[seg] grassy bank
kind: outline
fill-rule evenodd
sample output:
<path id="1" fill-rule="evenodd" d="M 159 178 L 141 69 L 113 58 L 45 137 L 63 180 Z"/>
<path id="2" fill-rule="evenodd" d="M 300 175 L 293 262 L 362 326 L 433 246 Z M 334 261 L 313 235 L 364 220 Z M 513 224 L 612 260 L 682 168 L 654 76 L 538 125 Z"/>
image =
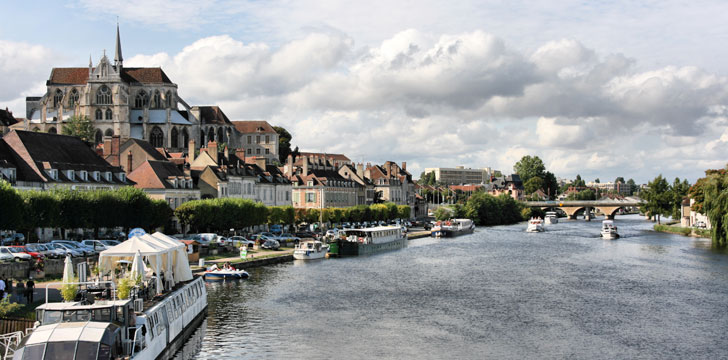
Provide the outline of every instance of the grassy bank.
<path id="1" fill-rule="evenodd" d="M 670 225 L 657 224 L 653 226 L 655 231 L 675 234 L 679 234 L 685 236 L 689 236 L 707 238 L 711 238 L 710 231 L 705 229 L 696 229 Z"/>

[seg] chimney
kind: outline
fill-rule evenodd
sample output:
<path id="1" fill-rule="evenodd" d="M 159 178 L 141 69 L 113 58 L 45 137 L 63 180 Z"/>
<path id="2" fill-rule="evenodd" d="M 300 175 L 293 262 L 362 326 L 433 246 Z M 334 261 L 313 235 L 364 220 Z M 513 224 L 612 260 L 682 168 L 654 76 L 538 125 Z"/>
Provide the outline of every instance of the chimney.
<path id="1" fill-rule="evenodd" d="M 240 160 L 244 162 L 245 160 L 245 149 L 243 148 L 239 148 L 241 149 L 235 149 L 235 154 Z"/>
<path id="2" fill-rule="evenodd" d="M 103 146 L 103 157 L 106 158 L 111 155 L 112 155 L 112 141 L 111 137 L 104 137 Z"/>
<path id="3" fill-rule="evenodd" d="M 195 149 L 196 145 L 195 140 L 191 138 L 188 143 L 188 160 L 190 164 L 194 161 L 195 157 Z"/>
<path id="4" fill-rule="evenodd" d="M 230 158 L 229 153 L 229 146 L 225 146 L 224 151 L 224 156 L 226 163 L 229 163 Z"/>
<path id="5" fill-rule="evenodd" d="M 406 171 L 406 167 L 407 163 L 406 162 L 402 162 L 402 166 L 401 167 L 403 171 Z"/>
<path id="6" fill-rule="evenodd" d="M 129 173 L 133 171 L 132 164 L 132 153 L 130 150 L 127 155 L 127 168 L 125 169 L 127 173 Z"/>
<path id="7" fill-rule="evenodd" d="M 308 176 L 308 159 L 307 157 L 303 157 L 302 159 L 303 165 L 302 176 Z"/>
<path id="8" fill-rule="evenodd" d="M 212 141 L 208 143 L 207 149 L 208 155 L 210 155 L 213 160 L 215 164 L 219 164 L 218 159 L 218 151 L 217 142 Z"/>
<path id="9" fill-rule="evenodd" d="M 111 138 L 111 155 L 117 157 L 117 164 L 114 166 L 120 166 L 121 162 L 120 145 L 120 136 L 118 135 L 113 135 Z"/>
<path id="10" fill-rule="evenodd" d="M 286 176 L 290 178 L 292 176 L 293 172 L 293 157 L 290 153 L 287 158 L 286 165 Z"/>
<path id="11" fill-rule="evenodd" d="M 255 164 L 259 167 L 264 171 L 266 171 L 266 160 L 264 157 L 260 157 L 260 156 L 255 158 Z"/>
<path id="12" fill-rule="evenodd" d="M 361 178 L 364 178 L 364 173 L 363 164 L 359 163 L 356 166 L 356 171 L 357 175 Z"/>
<path id="13" fill-rule="evenodd" d="M 388 179 L 391 178 L 391 164 L 387 163 L 386 162 L 384 167 L 386 172 L 386 176 Z"/>

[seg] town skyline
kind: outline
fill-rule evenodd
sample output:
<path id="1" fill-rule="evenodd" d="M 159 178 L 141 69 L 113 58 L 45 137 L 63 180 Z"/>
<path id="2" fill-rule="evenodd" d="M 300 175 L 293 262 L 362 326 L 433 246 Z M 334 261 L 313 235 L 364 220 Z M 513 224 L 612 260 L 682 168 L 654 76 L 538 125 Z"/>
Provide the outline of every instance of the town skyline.
<path id="1" fill-rule="evenodd" d="M 434 21 L 444 5 L 424 5 L 404 18 L 405 6 L 393 5 L 390 16 L 376 20 L 368 33 L 366 23 L 386 10 L 376 5 L 365 11 L 356 3 L 350 10 L 309 2 L 310 9 L 303 11 L 300 5 L 261 4 L 219 2 L 218 7 L 181 2 L 132 3 L 109 6 L 83 0 L 67 6 L 49 3 L 35 17 L 48 25 L 64 29 L 51 38 L 38 30 L 19 31 L 19 20 L 29 16 L 29 3 L 6 6 L 13 19 L 0 27 L 1 77 L 9 80 L 0 93 L 0 105 L 9 107 L 18 117 L 25 113 L 25 96 L 41 96 L 52 67 L 85 66 L 89 52 L 94 64 L 113 51 L 116 19 L 118 15 L 126 66 L 161 67 L 180 87 L 181 95 L 196 104 L 218 104 L 232 120 L 264 120 L 289 130 L 300 150 L 347 154 L 355 162 L 407 161 L 409 170 L 416 178 L 425 167 L 490 167 L 510 174 L 513 164 L 526 154 L 542 157 L 547 168 L 559 177 L 611 181 L 619 175 L 644 183 L 661 173 L 670 180 L 677 176 L 693 182 L 708 168 L 722 168 L 726 162 L 728 87 L 724 50 L 706 45 L 727 35 L 723 28 L 707 29 L 726 5 L 706 2 L 688 9 L 694 15 L 705 15 L 703 25 L 680 19 L 686 9 L 671 3 L 638 7 L 627 4 L 593 7 L 565 2 L 551 9 L 509 9 L 494 5 L 466 4 L 447 10 L 442 22 Z M 64 25 L 70 18 L 79 36 Z M 507 26 L 519 14 L 529 15 Z M 577 20 L 566 19 L 567 14 L 578 14 Z M 533 24 L 519 30 L 530 18 Z M 407 20 L 393 21 L 399 15 Z"/>

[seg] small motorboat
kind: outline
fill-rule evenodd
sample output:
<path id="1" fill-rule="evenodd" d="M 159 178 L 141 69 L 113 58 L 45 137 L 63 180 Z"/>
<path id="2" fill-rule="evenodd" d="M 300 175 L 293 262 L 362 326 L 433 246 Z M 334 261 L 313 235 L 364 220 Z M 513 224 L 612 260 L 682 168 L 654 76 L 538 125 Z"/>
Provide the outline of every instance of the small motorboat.
<path id="1" fill-rule="evenodd" d="M 600 236 L 605 239 L 615 239 L 619 238 L 619 235 L 617 231 L 617 227 L 614 224 L 612 220 L 604 220 L 602 223 L 602 227 L 601 231 Z"/>
<path id="2" fill-rule="evenodd" d="M 214 265 L 206 271 L 205 270 L 204 276 L 205 280 L 215 280 L 238 279 L 245 279 L 249 278 L 249 273 L 241 269 L 219 269 Z"/>
<path id="3" fill-rule="evenodd" d="M 544 230 L 543 220 L 541 218 L 535 217 L 537 218 L 531 218 L 528 223 L 528 228 L 527 226 L 526 232 L 543 232 Z"/>
<path id="4" fill-rule="evenodd" d="M 558 222 L 558 217 L 556 212 L 549 211 L 551 212 L 545 212 L 545 217 L 544 221 L 546 225 L 557 224 Z"/>
<path id="5" fill-rule="evenodd" d="M 301 260 L 308 260 L 319 259 L 324 258 L 326 254 L 329 250 L 329 245 L 325 244 L 320 241 L 316 240 L 308 240 L 306 241 L 302 241 L 296 244 L 293 255 L 294 259 Z"/>

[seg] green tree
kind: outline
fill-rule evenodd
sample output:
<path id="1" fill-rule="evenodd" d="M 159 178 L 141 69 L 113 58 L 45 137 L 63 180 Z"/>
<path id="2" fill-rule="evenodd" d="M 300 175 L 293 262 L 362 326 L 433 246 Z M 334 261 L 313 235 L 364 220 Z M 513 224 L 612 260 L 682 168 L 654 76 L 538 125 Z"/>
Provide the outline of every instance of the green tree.
<path id="1" fill-rule="evenodd" d="M 624 178 L 620 176 L 621 177 L 617 177 L 614 182 L 616 183 L 620 183 L 624 184 L 625 182 Z"/>
<path id="2" fill-rule="evenodd" d="M 600 179 L 598 178 L 597 177 L 594 181 L 594 183 L 600 183 Z"/>
<path id="3" fill-rule="evenodd" d="M 555 175 L 549 171 L 545 171 L 543 178 L 543 184 L 542 188 L 549 197 L 551 199 L 555 198 L 557 191 L 559 188 L 558 182 Z"/>
<path id="4" fill-rule="evenodd" d="M 92 120 L 85 116 L 75 116 L 70 117 L 67 122 L 63 125 L 62 130 L 62 135 L 67 135 L 76 136 L 82 139 L 83 141 L 90 142 L 94 141 L 95 129 Z"/>
<path id="5" fill-rule="evenodd" d="M 436 209 L 434 213 L 436 220 L 443 221 L 451 218 L 453 215 L 452 211 L 445 206 L 441 206 Z"/>
<path id="6" fill-rule="evenodd" d="M 543 188 L 544 182 L 542 178 L 537 176 L 533 177 L 532 176 L 529 180 L 524 183 L 524 190 L 527 195 L 535 192 Z"/>
<path id="7" fill-rule="evenodd" d="M 272 126 L 278 135 L 279 139 L 279 160 L 281 163 L 285 163 L 289 154 L 292 154 L 291 145 L 292 136 L 285 128 L 277 126 Z"/>
<path id="8" fill-rule="evenodd" d="M 681 217 L 681 213 L 682 203 L 683 199 L 687 197 L 690 187 L 690 185 L 687 179 L 682 180 L 681 182 L 679 178 L 675 178 L 672 185 L 670 189 L 671 201 L 671 208 L 672 206 L 671 216 L 673 220 L 679 220 Z"/>
<path id="9" fill-rule="evenodd" d="M 545 171 L 545 167 L 542 160 L 538 156 L 534 156 L 526 155 L 519 160 L 513 167 L 515 173 L 518 174 L 524 184 L 533 177 L 543 177 Z"/>
<path id="10" fill-rule="evenodd" d="M 585 187 L 586 185 L 585 181 L 583 180 L 579 174 L 578 175 L 577 173 L 576 178 L 573 183 L 572 183 L 574 187 Z"/>
<path id="11" fill-rule="evenodd" d="M 728 165 L 726 168 L 718 170 L 706 170 L 706 177 L 698 179 L 689 192 L 691 197 L 694 201 L 692 209 L 707 216 L 710 221 L 711 227 L 711 235 L 714 246 L 721 248 L 728 246 Z"/>
<path id="12" fill-rule="evenodd" d="M 2 214 L 0 217 L 0 229 L 9 230 L 20 230 L 22 224 L 23 218 L 24 204 L 23 199 L 13 187 L 7 182 L 3 180 L 0 180 L 0 206 L 2 209 Z"/>
<path id="13" fill-rule="evenodd" d="M 666 179 L 661 176 L 663 175 L 659 175 L 648 184 L 647 189 L 643 191 L 641 196 L 646 202 L 645 208 L 646 212 L 649 216 L 653 216 L 657 218 L 658 224 L 660 224 L 660 216 L 670 216 L 672 209 L 672 200 L 671 202 L 672 195 L 670 192 L 670 187 Z"/>
<path id="14" fill-rule="evenodd" d="M 630 178 L 631 179 L 627 180 L 626 184 L 629 185 L 630 189 L 629 194 L 630 192 L 630 195 L 637 191 L 637 186 L 634 180 Z"/>

